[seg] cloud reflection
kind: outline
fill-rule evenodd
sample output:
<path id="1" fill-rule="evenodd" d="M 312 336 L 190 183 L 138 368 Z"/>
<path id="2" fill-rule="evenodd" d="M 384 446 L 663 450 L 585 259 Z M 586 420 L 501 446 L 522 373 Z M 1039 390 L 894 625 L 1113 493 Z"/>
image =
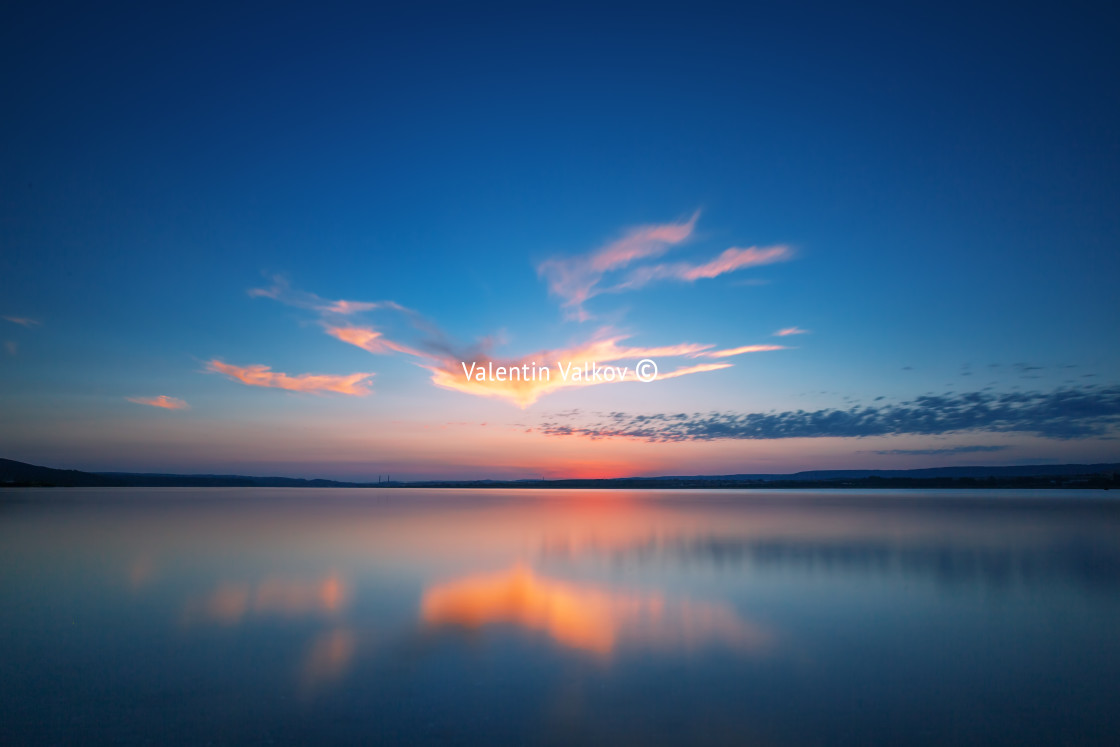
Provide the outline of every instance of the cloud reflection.
<path id="1" fill-rule="evenodd" d="M 313 640 L 301 665 L 301 677 L 304 688 L 313 690 L 338 680 L 349 670 L 354 660 L 358 647 L 357 637 L 354 631 L 344 626 L 327 630 Z"/>
<path id="2" fill-rule="evenodd" d="M 522 563 L 509 570 L 491 575 L 473 576 L 436 586 L 425 592 L 420 610 L 423 623 L 433 627 L 454 626 L 475 629 L 493 625 L 510 624 L 545 634 L 559 644 L 606 657 L 625 646 L 666 650 L 698 648 L 714 644 L 742 651 L 759 652 L 769 648 L 774 637 L 770 632 L 743 619 L 728 605 L 666 598 L 662 593 L 624 593 L 593 586 L 544 578 Z"/>
<path id="3" fill-rule="evenodd" d="M 190 621 L 200 620 L 224 624 L 238 624 L 251 614 L 293 616 L 307 614 L 335 615 L 348 605 L 350 595 L 348 584 L 335 573 L 322 579 L 311 581 L 276 577 L 268 578 L 256 585 L 231 583 L 222 585 L 209 595 L 188 605 L 186 618 Z"/>

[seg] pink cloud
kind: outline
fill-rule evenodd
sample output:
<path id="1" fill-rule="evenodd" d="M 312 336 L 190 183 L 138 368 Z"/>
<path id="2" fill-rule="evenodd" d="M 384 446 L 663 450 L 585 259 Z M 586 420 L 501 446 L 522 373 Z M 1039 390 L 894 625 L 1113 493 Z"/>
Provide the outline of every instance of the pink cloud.
<path id="1" fill-rule="evenodd" d="M 719 275 L 747 267 L 768 264 L 788 259 L 792 254 L 786 246 L 775 246 L 760 249 L 756 247 L 744 248 L 730 248 L 721 253 L 717 258 L 707 263 L 690 268 L 682 274 L 681 279 L 692 281 L 703 278 L 713 278 Z"/>
<path id="2" fill-rule="evenodd" d="M 12 316 L 3 316 L 2 318 L 7 321 L 22 326 L 30 328 L 31 327 L 40 326 L 42 322 L 33 318 Z"/>
<path id="3" fill-rule="evenodd" d="M 538 265 L 538 274 L 546 279 L 551 293 L 563 299 L 563 307 L 575 307 L 574 315 L 584 320 L 588 317 L 581 307 L 585 301 L 601 292 L 597 287 L 604 274 L 626 266 L 637 260 L 661 255 L 671 247 L 684 241 L 691 236 L 699 214 L 695 213 L 687 222 L 644 226 L 633 229 L 622 238 L 592 253 L 565 258 L 550 259 Z"/>
<path id="4" fill-rule="evenodd" d="M 779 330 L 774 333 L 774 336 L 787 336 L 804 334 L 808 334 L 809 331 L 794 326 L 792 327 L 784 328 Z"/>
<path id="5" fill-rule="evenodd" d="M 293 376 L 284 373 L 271 371 L 270 367 L 262 365 L 252 365 L 244 367 L 228 364 L 215 359 L 207 363 L 207 370 L 220 373 L 247 385 L 303 392 L 331 392 L 364 397 L 372 391 L 369 382 L 375 373 L 356 373 L 347 375 L 305 374 Z"/>
<path id="6" fill-rule="evenodd" d="M 769 264 L 789 259 L 793 253 L 784 245 L 764 248 L 729 248 L 709 262 L 697 265 L 685 262 L 655 264 L 636 268 L 628 274 L 625 280 L 610 289 L 613 292 L 637 289 L 655 280 L 670 279 L 691 282 L 701 279 L 710 279 L 726 273 L 753 266 Z"/>
<path id="7" fill-rule="evenodd" d="M 183 400 L 165 395 L 160 395 L 155 397 L 125 397 L 128 401 L 139 404 L 160 408 L 172 410 L 181 410 L 188 409 L 189 405 Z"/>
<path id="8" fill-rule="evenodd" d="M 338 300 L 320 309 L 327 313 L 342 315 L 350 315 L 375 310 L 382 307 L 381 303 L 371 302 L 359 302 L 343 300 Z"/>

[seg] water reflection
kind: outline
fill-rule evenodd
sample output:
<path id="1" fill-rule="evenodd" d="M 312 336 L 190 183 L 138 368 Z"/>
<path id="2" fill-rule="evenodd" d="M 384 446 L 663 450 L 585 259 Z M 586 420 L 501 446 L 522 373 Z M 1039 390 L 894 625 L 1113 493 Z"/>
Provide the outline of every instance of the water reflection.
<path id="1" fill-rule="evenodd" d="M 313 640 L 301 664 L 299 677 L 302 686 L 309 692 L 341 679 L 353 663 L 357 650 L 358 637 L 354 630 L 344 627 L 336 627 L 325 630 Z"/>
<path id="2" fill-rule="evenodd" d="M 739 650 L 760 651 L 773 642 L 773 634 L 740 618 L 728 605 L 668 598 L 662 593 L 623 592 L 538 577 L 527 565 L 519 564 L 501 573 L 469 577 L 438 585 L 424 592 L 421 617 L 429 627 L 458 626 L 473 629 L 505 623 L 544 633 L 561 645 L 606 656 L 621 646 L 689 649 L 716 643 Z"/>
<path id="3" fill-rule="evenodd" d="M 136 557 L 129 567 L 128 576 L 130 585 L 133 589 L 138 591 L 150 585 L 154 579 L 156 571 L 153 559 L 149 556 L 145 556 Z"/>
<path id="4" fill-rule="evenodd" d="M 848 538 L 776 538 L 719 535 L 679 536 L 653 536 L 609 545 L 595 539 L 553 539 L 544 543 L 539 554 L 543 562 L 557 564 L 598 558 L 619 566 L 631 565 L 709 567 L 725 571 L 792 572 L 868 575 L 903 575 L 915 581 L 931 580 L 944 585 L 1031 585 L 1046 581 L 1109 589 L 1120 587 L 1120 546 L 1111 538 L 1084 536 L 1045 546 L 980 545 L 942 541 L 888 541 L 878 537 Z"/>
<path id="5" fill-rule="evenodd" d="M 1080 495 L 896 495 L 515 491 L 262 491 L 248 490 L 9 491 L 0 500 L 0 744 L 154 742 L 608 742 L 1113 743 L 1120 726 L 1113 699 L 1120 668 L 1120 502 L 1084 500 Z"/>
<path id="6" fill-rule="evenodd" d="M 328 615 L 340 613 L 348 602 L 349 592 L 348 585 L 335 573 L 318 580 L 308 580 L 274 577 L 267 578 L 255 585 L 242 583 L 223 584 L 203 599 L 189 601 L 183 618 L 189 623 L 204 621 L 226 624 L 239 624 L 249 615 L 281 615 L 290 616 L 315 613 Z"/>

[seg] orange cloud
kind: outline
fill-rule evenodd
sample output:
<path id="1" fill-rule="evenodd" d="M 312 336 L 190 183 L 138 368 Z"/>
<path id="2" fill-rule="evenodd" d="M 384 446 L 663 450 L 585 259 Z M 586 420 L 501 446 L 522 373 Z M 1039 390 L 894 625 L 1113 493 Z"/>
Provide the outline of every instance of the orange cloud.
<path id="1" fill-rule="evenodd" d="M 774 336 L 786 336 L 804 334 L 808 334 L 808 331 L 794 326 L 792 327 L 784 328 L 779 330 L 774 333 Z"/>
<path id="2" fill-rule="evenodd" d="M 385 338 L 382 333 L 372 328 L 355 326 L 340 327 L 325 325 L 325 329 L 328 334 L 338 339 L 373 353 L 384 354 L 394 352 L 398 352 L 419 357 L 431 357 L 425 353 Z"/>
<path id="3" fill-rule="evenodd" d="M 716 604 L 669 600 L 659 593 L 620 593 L 601 588 L 545 579 L 521 563 L 510 570 L 492 575 L 475 576 L 434 587 L 425 592 L 421 604 L 421 619 L 431 627 L 455 626 L 475 629 L 490 625 L 511 624 L 545 634 L 561 645 L 606 657 L 625 644 L 658 648 L 697 647 L 713 643 L 756 652 L 770 646 L 772 634 L 743 620 L 731 608 Z"/>
<path id="4" fill-rule="evenodd" d="M 685 343 L 653 347 L 636 347 L 621 345 L 626 335 L 612 335 L 606 327 L 593 340 L 568 348 L 542 350 L 515 358 L 500 359 L 483 352 L 457 349 L 452 343 L 435 344 L 431 353 L 389 339 L 379 330 L 369 326 L 332 324 L 324 321 L 322 325 L 326 333 L 339 340 L 376 354 L 402 353 L 417 359 L 415 363 L 431 372 L 431 381 L 439 387 L 479 396 L 500 398 L 525 408 L 547 393 L 566 387 L 637 381 L 633 365 L 624 365 L 625 373 L 610 380 L 573 375 L 566 377 L 559 370 L 584 372 L 585 368 L 648 358 L 694 357 L 710 352 L 712 344 Z M 250 385 L 275 387 L 302 391 L 326 389 L 354 393 L 355 382 L 373 374 L 356 374 L 352 377 L 290 376 L 271 372 L 266 366 L 239 367 L 212 360 L 208 367 Z M 642 235 L 643 240 L 664 239 L 682 235 L 691 222 L 679 227 L 647 227 Z M 605 265 L 617 262 L 636 251 L 635 246 L 621 242 L 606 249 Z M 502 368 L 511 373 L 503 381 L 488 377 L 483 380 L 471 376 L 470 363 L 488 370 Z M 680 369 L 660 378 L 669 378 L 725 368 L 731 364 L 708 364 Z M 284 292 L 300 297 L 319 297 L 292 291 L 283 285 Z M 335 383 L 342 381 L 342 388 L 324 386 L 324 379 Z M 547 375 L 533 375 L 529 371 L 547 369 Z"/>
<path id="5" fill-rule="evenodd" d="M 356 373 L 348 375 L 304 374 L 293 376 L 278 372 L 272 372 L 268 366 L 260 365 L 252 365 L 244 367 L 228 364 L 216 359 L 207 363 L 207 370 L 224 374 L 231 378 L 250 386 L 268 387 L 301 392 L 331 392 L 359 396 L 367 395 L 372 391 L 368 381 L 375 373 Z"/>
<path id="6" fill-rule="evenodd" d="M 674 245 L 686 240 L 692 233 L 699 214 L 695 213 L 687 222 L 645 226 L 633 229 L 622 238 L 592 253 L 566 258 L 549 259 L 538 266 L 538 274 L 546 279 L 551 293 L 563 299 L 563 307 L 574 307 L 573 315 L 583 320 L 589 317 L 580 307 L 584 302 L 601 291 L 596 288 L 603 275 L 609 271 L 621 268 L 637 260 L 660 255 Z"/>
<path id="7" fill-rule="evenodd" d="M 126 397 L 127 400 L 134 403 L 172 410 L 179 410 L 188 409 L 189 405 L 183 400 L 165 395 L 161 395 L 154 397 Z"/>
<path id="8" fill-rule="evenodd" d="M 516 359 L 502 360 L 481 356 L 461 360 L 452 356 L 431 357 L 431 362 L 419 364 L 432 373 L 432 380 L 437 386 L 474 395 L 506 399 L 524 408 L 546 394 L 563 388 L 610 383 L 637 382 L 634 366 L 626 365 L 624 375 L 609 380 L 583 377 L 585 367 L 651 358 L 693 357 L 711 348 L 710 344 L 685 343 L 658 347 L 631 347 L 618 344 L 627 336 L 618 335 L 611 337 L 603 337 L 572 348 L 539 351 Z M 512 375 L 506 381 L 496 381 L 488 376 L 481 380 L 471 375 L 470 363 L 485 369 L 503 367 Z M 668 378 L 727 367 L 731 364 L 707 364 L 677 371 L 658 378 Z M 540 373 L 540 369 L 547 369 L 547 379 Z M 517 369 L 517 379 L 512 378 L 513 369 Z M 569 372 L 566 378 L 562 373 L 562 369 Z M 579 370 L 579 378 L 572 372 Z"/>

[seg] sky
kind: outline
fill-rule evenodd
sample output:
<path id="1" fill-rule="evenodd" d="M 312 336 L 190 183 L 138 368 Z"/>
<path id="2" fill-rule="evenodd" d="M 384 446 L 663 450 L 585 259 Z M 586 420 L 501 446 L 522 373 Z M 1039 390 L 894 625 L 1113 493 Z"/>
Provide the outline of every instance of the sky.
<path id="1" fill-rule="evenodd" d="M 232 473 L 349 479 L 508 478 L 771 473 L 805 470 L 1120 461 L 1120 303 L 1120 46 L 1114 42 L 1120 12 L 1101 3 L 1054 6 L 763 4 L 383 4 L 107 5 L 21 4 L 2 11 L 0 150 L 0 456 L 48 466 L 101 471 Z M 528 365 L 549 368 L 549 381 L 478 381 L 469 371 Z M 626 368 L 622 381 L 574 383 L 559 374 L 586 365 Z M 655 381 L 635 380 L 643 359 L 657 364 Z"/>

